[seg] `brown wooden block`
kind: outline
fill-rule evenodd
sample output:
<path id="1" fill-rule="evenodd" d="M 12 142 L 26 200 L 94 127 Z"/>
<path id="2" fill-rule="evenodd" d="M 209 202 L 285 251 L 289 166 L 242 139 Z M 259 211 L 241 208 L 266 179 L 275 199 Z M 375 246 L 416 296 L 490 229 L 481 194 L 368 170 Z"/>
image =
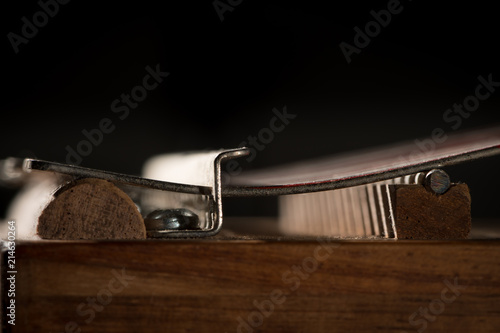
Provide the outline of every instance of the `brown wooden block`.
<path id="1" fill-rule="evenodd" d="M 147 237 L 143 219 L 133 201 L 121 190 L 110 182 L 98 179 L 86 178 L 67 185 L 57 191 L 53 200 L 43 211 L 39 218 L 37 230 L 40 238 L 73 240 L 82 239 L 143 239 Z"/>
<path id="2" fill-rule="evenodd" d="M 422 185 L 395 185 L 396 232 L 399 239 L 466 239 L 470 233 L 471 227 L 471 199 L 467 184 L 456 184 L 451 186 L 447 192 L 441 195 L 437 195 L 427 190 Z"/>

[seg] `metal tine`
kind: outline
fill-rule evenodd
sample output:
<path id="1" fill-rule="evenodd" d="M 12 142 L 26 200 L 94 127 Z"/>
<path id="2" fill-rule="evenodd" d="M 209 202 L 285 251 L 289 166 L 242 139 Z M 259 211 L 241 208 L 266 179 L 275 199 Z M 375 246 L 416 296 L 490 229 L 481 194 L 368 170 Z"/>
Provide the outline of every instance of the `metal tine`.
<path id="1" fill-rule="evenodd" d="M 318 193 L 314 193 L 308 197 L 308 210 L 309 208 L 308 216 L 312 217 L 309 222 L 309 230 L 311 235 L 318 234 L 324 234 L 324 226 L 321 211 L 318 206 L 322 206 L 318 199 Z"/>
<path id="2" fill-rule="evenodd" d="M 380 221 L 377 212 L 376 204 L 375 191 L 374 186 L 370 185 L 366 185 L 366 189 L 368 200 L 370 211 L 371 220 L 371 224 L 373 229 L 373 234 L 379 236 L 381 235 L 381 230 L 379 226 Z"/>
<path id="3" fill-rule="evenodd" d="M 396 238 L 397 240 L 397 232 L 396 227 L 395 218 L 393 207 L 392 186 L 388 184 L 385 185 L 386 199 L 386 209 L 388 222 L 389 232 L 389 237 L 392 238 Z"/>
<path id="4" fill-rule="evenodd" d="M 350 200 L 348 190 L 344 189 L 340 189 L 341 200 L 341 204 L 343 208 L 344 222 L 345 231 L 346 231 L 345 235 L 350 236 L 354 234 L 351 212 L 349 200 Z"/>
<path id="5" fill-rule="evenodd" d="M 350 237 L 359 236 L 379 236 L 387 238 L 395 237 L 396 233 L 392 208 L 393 198 L 391 197 L 394 185 L 407 184 L 422 184 L 426 174 L 421 172 L 374 183 L 341 189 L 315 193 L 292 195 L 279 198 L 283 209 L 283 214 L 280 219 L 283 229 L 301 234 L 314 235 L 346 236 Z"/>
<path id="6" fill-rule="evenodd" d="M 366 186 L 358 186 L 356 189 L 358 193 L 359 200 L 361 211 L 363 223 L 365 234 L 365 236 L 373 236 L 374 234 L 372 226 L 372 222 L 370 216 L 369 207 L 369 203 L 367 197 Z"/>
<path id="7" fill-rule="evenodd" d="M 351 215 L 353 219 L 353 224 L 355 227 L 355 236 L 365 236 L 366 234 L 364 226 L 363 217 L 360 209 L 361 205 L 358 192 L 354 186 L 349 189 L 351 208 Z"/>
<path id="8" fill-rule="evenodd" d="M 339 236 L 346 235 L 347 233 L 345 216 L 341 190 L 337 190 L 332 192 L 334 194 L 335 200 L 335 204 L 337 213 L 338 221 Z"/>
<path id="9" fill-rule="evenodd" d="M 338 212 L 335 208 L 333 191 L 328 191 L 324 194 L 326 194 L 329 220 L 330 230 L 330 234 L 333 236 L 338 236 L 340 235 L 338 225 Z"/>
<path id="10" fill-rule="evenodd" d="M 330 205 L 328 198 L 328 193 L 326 192 L 320 196 L 322 208 L 323 221 L 325 229 L 325 235 L 327 235 L 332 236 L 334 232 L 333 231 L 333 227 L 334 223 L 332 223 L 330 216 L 331 212 Z"/>
<path id="11" fill-rule="evenodd" d="M 377 206 L 376 204 L 377 210 L 377 215 L 379 216 L 381 224 L 381 236 L 382 236 L 388 239 L 389 235 L 387 224 L 384 206 L 384 202 L 382 192 L 382 185 L 380 184 L 376 184 L 378 185 L 375 185 L 376 200 Z"/>

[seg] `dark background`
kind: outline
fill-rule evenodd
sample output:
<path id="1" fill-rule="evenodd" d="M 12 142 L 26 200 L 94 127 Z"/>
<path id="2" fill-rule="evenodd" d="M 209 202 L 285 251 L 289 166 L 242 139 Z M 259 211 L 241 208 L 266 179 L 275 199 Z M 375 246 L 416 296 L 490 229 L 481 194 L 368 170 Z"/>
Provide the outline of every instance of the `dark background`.
<path id="1" fill-rule="evenodd" d="M 243 163 L 245 170 L 260 167 L 427 136 L 437 127 L 454 132 L 443 119 L 444 111 L 474 92 L 478 76 L 493 73 L 493 80 L 500 81 L 498 41 L 499 32 L 498 13 L 494 4 L 477 2 L 441 4 L 429 1 L 402 1 L 403 12 L 393 16 L 391 22 L 348 65 L 339 47 L 341 41 L 353 44 L 354 26 L 362 28 L 372 19 L 369 11 L 386 9 L 388 1 L 352 2 L 348 4 L 325 2 L 251 1 L 245 0 L 220 20 L 212 1 L 109 3 L 73 1 L 59 7 L 59 12 L 15 55 L 7 36 L 9 32 L 20 34 L 23 15 L 30 19 L 40 8 L 36 1 L 10 1 L 3 4 L 2 15 L 3 46 L 2 53 L 2 109 L 0 158 L 30 154 L 42 159 L 65 162 L 67 145 L 74 147 L 83 139 L 82 130 L 96 128 L 103 117 L 112 119 L 117 128 L 81 162 L 83 166 L 139 175 L 143 161 L 152 155 L 168 152 L 234 147 L 269 124 L 274 107 L 299 115 L 250 164 Z M 474 215 L 499 218 L 499 157 L 447 169 L 453 179 L 466 182 L 471 186 Z M 143 81 L 146 67 L 157 65 L 171 75 L 122 121 L 110 110 L 111 102 Z M 500 122 L 500 90 L 462 123 L 461 130 Z M 273 209 L 267 202 L 232 200 L 227 207 L 229 214 L 273 214 Z M 2 215 L 14 191 L 3 189 L 0 193 Z"/>

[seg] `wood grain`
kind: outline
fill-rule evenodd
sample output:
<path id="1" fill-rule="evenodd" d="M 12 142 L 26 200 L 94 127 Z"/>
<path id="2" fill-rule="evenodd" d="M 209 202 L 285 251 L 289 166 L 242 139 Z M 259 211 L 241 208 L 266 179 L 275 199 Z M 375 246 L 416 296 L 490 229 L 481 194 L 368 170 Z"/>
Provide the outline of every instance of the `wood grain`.
<path id="1" fill-rule="evenodd" d="M 500 241 L 340 241 L 324 240 L 322 244 L 313 239 L 301 241 L 228 241 L 224 240 L 180 241 L 62 242 L 47 241 L 19 243 L 17 247 L 17 326 L 3 326 L 13 332 L 64 332 L 67 326 L 74 332 L 156 332 L 373 332 L 415 332 L 425 325 L 425 332 L 500 332 Z M 445 306 L 441 312 L 426 319 L 417 314 L 411 325 L 409 318 L 420 310 L 441 304 Z M 100 298 L 108 303 L 99 311 L 89 311 L 88 300 Z M 447 289 L 447 283 L 456 283 L 461 287 L 450 303 L 440 302 L 444 294 L 449 299 L 455 295 Z M 116 277 L 119 272 L 131 277 L 121 289 Z M 105 297 L 112 288 L 111 299 Z"/>
<path id="2" fill-rule="evenodd" d="M 47 239 L 63 239 L 67 240 L 90 239 L 146 239 L 146 231 L 143 219 L 133 201 L 121 190 L 110 182 L 104 180 L 89 178 L 85 178 L 69 184 L 63 187 L 55 193 L 54 199 L 43 211 L 39 218 L 37 230 L 40 237 Z"/>
<path id="3" fill-rule="evenodd" d="M 456 184 L 451 186 L 447 192 L 441 195 L 436 195 L 426 190 L 423 186 L 415 185 L 395 185 L 396 227 L 397 234 L 399 239 L 467 239 L 471 229 L 471 198 L 467 184 Z"/>

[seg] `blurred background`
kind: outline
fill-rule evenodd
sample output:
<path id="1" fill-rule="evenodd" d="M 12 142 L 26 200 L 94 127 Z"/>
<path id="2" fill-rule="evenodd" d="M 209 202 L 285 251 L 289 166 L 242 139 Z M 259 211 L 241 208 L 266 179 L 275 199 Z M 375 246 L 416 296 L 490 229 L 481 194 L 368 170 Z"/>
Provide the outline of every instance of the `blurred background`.
<path id="1" fill-rule="evenodd" d="M 51 0 L 53 14 L 34 36 L 18 45 L 18 54 L 13 49 L 11 32 L 21 36 L 25 17 L 32 23 L 34 15 L 42 9 L 35 0 L 6 2 L 2 11 L 2 109 L 0 158 L 11 156 L 32 156 L 50 161 L 66 162 L 67 146 L 75 149 L 80 141 L 86 139 L 82 131 L 96 129 L 103 118 L 109 118 L 115 128 L 81 160 L 81 166 L 139 175 L 144 161 L 155 154 L 172 152 L 236 147 L 269 124 L 275 107 L 297 116 L 259 152 L 251 163 L 241 162 L 242 167 L 248 170 L 429 136 L 436 127 L 451 133 L 455 130 L 442 118 L 445 111 L 474 93 L 480 75 L 500 82 L 497 12 L 492 4 L 468 3 L 438 4 L 428 1 L 401 1 L 399 14 L 393 14 L 389 23 L 348 63 L 339 45 L 343 42 L 354 45 L 355 27 L 364 30 L 366 24 L 374 19 L 370 11 L 387 10 L 388 1 L 358 1 L 349 3 L 266 1 L 137 2 L 108 4 L 76 1 L 58 5 L 57 14 Z M 473 201 L 473 216 L 500 219 L 499 192 L 500 181 L 496 173 L 500 167 L 500 158 L 496 157 L 446 169 L 454 181 L 463 181 L 470 185 Z M 147 67 L 157 67 L 169 75 L 123 119 L 112 110 L 111 103 L 142 83 Z M 500 123 L 500 88 L 458 127 L 462 130 Z M 227 215 L 271 215 L 276 213 L 274 199 L 230 199 L 226 204 Z M 0 216 L 4 215 L 15 189 L 0 189 Z"/>

